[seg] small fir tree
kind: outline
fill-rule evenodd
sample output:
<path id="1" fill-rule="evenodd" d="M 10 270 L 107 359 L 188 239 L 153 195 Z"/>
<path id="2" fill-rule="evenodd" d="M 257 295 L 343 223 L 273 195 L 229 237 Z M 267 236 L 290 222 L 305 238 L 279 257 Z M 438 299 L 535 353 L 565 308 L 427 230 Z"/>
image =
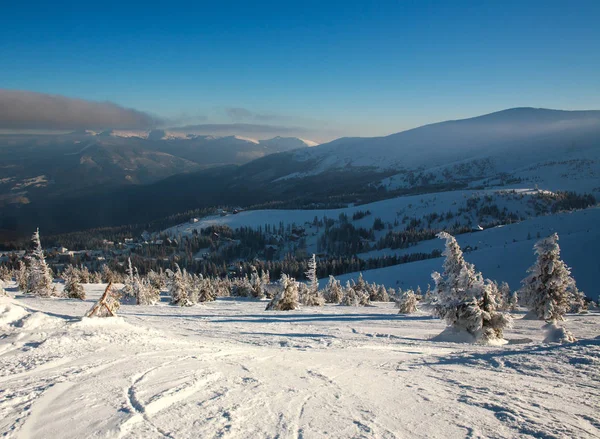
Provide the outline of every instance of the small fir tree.
<path id="1" fill-rule="evenodd" d="M 61 277 L 62 277 L 65 283 L 64 290 L 66 297 L 78 299 L 85 300 L 85 291 L 83 287 L 80 282 L 79 271 L 76 267 L 69 265 L 64 270 Z"/>
<path id="2" fill-rule="evenodd" d="M 169 291 L 171 296 L 171 304 L 181 306 L 192 306 L 193 302 L 189 299 L 190 287 L 187 278 L 186 272 L 181 270 L 178 264 L 175 264 L 176 268 L 176 272 L 171 272 Z"/>
<path id="3" fill-rule="evenodd" d="M 279 284 L 280 284 L 280 289 L 266 307 L 266 310 L 286 311 L 298 309 L 299 307 L 298 283 L 292 278 L 284 274 L 282 274 Z"/>
<path id="4" fill-rule="evenodd" d="M 570 275 L 570 268 L 560 259 L 560 248 L 558 244 L 559 237 L 556 233 L 548 237 L 540 240 L 533 246 L 537 257 L 536 263 L 528 269 L 529 275 L 523 280 L 520 295 L 525 305 L 531 310 L 530 315 L 549 322 L 555 322 L 564 319 L 564 315 L 571 308 L 572 292 L 575 287 L 575 281 Z"/>
<path id="5" fill-rule="evenodd" d="M 411 288 L 409 290 L 402 292 L 396 300 L 396 306 L 399 310 L 399 314 L 409 314 L 414 313 L 418 311 L 417 304 L 418 306 L 418 301 L 417 296 Z"/>
<path id="6" fill-rule="evenodd" d="M 29 257 L 29 262 L 27 281 L 27 291 L 32 294 L 42 297 L 48 297 L 56 295 L 56 290 L 53 286 L 53 277 L 51 271 L 46 262 L 40 239 L 39 230 L 38 228 L 32 237 L 33 248 L 32 253 Z"/>
<path id="7" fill-rule="evenodd" d="M 444 271 L 443 275 L 436 272 L 432 274 L 435 283 L 435 297 L 433 304 L 435 313 L 456 330 L 465 331 L 473 336 L 475 340 L 490 342 L 496 339 L 501 340 L 503 329 L 509 326 L 511 321 L 509 316 L 499 312 L 497 304 L 500 294 L 492 281 L 484 280 L 482 274 L 476 271 L 474 265 L 465 261 L 461 250 L 455 238 L 446 232 L 440 232 L 437 237 L 446 240 Z"/>
<path id="8" fill-rule="evenodd" d="M 341 302 L 343 295 L 343 290 L 339 280 L 335 279 L 334 275 L 330 275 L 328 283 L 325 289 L 324 299 L 328 303 L 333 303 L 337 304 Z"/>

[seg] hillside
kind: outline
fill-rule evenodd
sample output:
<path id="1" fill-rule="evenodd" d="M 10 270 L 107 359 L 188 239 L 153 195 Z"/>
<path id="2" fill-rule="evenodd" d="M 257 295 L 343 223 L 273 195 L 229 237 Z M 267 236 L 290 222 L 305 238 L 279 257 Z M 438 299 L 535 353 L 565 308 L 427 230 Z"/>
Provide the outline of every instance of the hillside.
<path id="1" fill-rule="evenodd" d="M 188 210 L 226 205 L 245 207 L 270 205 L 279 208 L 316 208 L 360 204 L 392 197 L 466 189 L 503 188 L 537 188 L 553 191 L 570 191 L 600 195 L 600 111 L 567 111 L 521 108 L 502 111 L 475 118 L 433 124 L 385 137 L 342 139 L 308 148 L 313 143 L 294 138 L 276 138 L 265 141 L 239 138 L 190 135 L 182 137 L 180 132 L 156 131 L 140 133 L 111 131 L 100 137 L 88 132 L 82 135 L 104 142 L 132 142 L 154 153 L 170 154 L 160 158 L 170 164 L 163 169 L 149 166 L 140 167 L 137 175 L 118 174 L 120 179 L 129 175 L 128 187 L 113 189 L 90 184 L 99 190 L 92 194 L 73 193 L 46 203 L 22 205 L 20 209 L 3 212 L 0 218 L 0 229 L 22 233 L 38 225 L 56 233 L 93 227 L 146 222 Z M 50 187 L 54 179 L 50 173 L 39 170 L 13 181 L 9 174 L 4 194 L 24 203 L 32 190 L 15 191 L 15 184 Z M 158 179 L 162 175 L 174 174 L 146 186 L 133 184 Z M 77 211 L 70 211 L 66 222 L 64 213 L 71 206 L 82 206 Z M 86 187 L 86 172 L 81 177 L 76 187 Z M 243 164 L 238 167 L 218 167 L 224 163 Z M 73 146 L 62 146 L 62 151 L 75 152 Z M 197 167 L 189 172 L 188 162 Z"/>

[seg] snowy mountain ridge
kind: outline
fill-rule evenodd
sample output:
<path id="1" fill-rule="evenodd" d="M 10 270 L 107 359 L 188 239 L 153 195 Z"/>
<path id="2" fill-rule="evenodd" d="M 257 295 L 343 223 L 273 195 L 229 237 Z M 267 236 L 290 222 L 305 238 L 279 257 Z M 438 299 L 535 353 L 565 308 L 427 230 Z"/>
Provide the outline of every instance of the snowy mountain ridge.
<path id="1" fill-rule="evenodd" d="M 591 152 L 597 152 L 600 145 L 600 111 L 570 111 L 524 108 L 515 108 L 473 118 L 435 123 L 383 137 L 363 138 L 341 138 L 315 148 L 294 152 L 292 159 L 298 162 L 312 161 L 316 164 L 310 171 L 291 175 L 285 178 L 299 178 L 338 169 L 357 168 L 372 168 L 380 170 L 421 171 L 454 163 L 468 163 L 474 161 L 488 160 L 493 164 L 494 172 L 508 172 L 518 167 L 539 162 L 543 159 L 562 160 L 569 158 L 574 154 L 584 157 Z"/>
<path id="2" fill-rule="evenodd" d="M 104 137 L 135 138 L 153 140 L 183 140 L 202 139 L 207 141 L 229 139 L 233 141 L 237 140 L 257 145 L 258 144 L 269 146 L 283 147 L 288 150 L 298 148 L 313 147 L 320 144 L 311 140 L 295 137 L 287 137 L 277 136 L 267 139 L 256 139 L 244 136 L 237 135 L 221 136 L 196 134 L 175 130 L 154 129 L 154 130 L 112 130 L 98 132 L 87 130 L 76 131 L 71 134 Z"/>

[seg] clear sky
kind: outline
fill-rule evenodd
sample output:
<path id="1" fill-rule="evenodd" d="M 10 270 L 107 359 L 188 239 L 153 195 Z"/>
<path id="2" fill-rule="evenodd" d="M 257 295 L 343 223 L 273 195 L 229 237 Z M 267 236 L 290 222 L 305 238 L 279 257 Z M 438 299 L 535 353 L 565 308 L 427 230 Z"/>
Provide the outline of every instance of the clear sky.
<path id="1" fill-rule="evenodd" d="M 3 2 L 0 17 L 0 89 L 32 91 L 96 101 L 108 101 L 164 118 L 166 125 L 241 123 L 303 128 L 306 137 L 321 141 L 344 135 L 384 135 L 432 122 L 474 116 L 512 107 L 525 106 L 565 109 L 600 109 L 600 0 L 540 1 L 339 1 L 263 2 L 214 1 L 208 2 L 61 2 Z"/>

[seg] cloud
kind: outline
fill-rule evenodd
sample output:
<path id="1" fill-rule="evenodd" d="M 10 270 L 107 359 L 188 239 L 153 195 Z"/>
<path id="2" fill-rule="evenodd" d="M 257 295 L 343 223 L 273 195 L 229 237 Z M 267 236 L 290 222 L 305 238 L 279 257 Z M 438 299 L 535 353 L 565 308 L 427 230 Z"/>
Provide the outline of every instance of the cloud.
<path id="1" fill-rule="evenodd" d="M 133 109 L 125 108 L 110 102 L 97 102 L 27 91 L 8 90 L 0 89 L 0 129 L 22 130 L 35 129 L 43 130 L 114 129 L 149 129 L 161 124 L 162 120 L 143 112 Z"/>
<path id="2" fill-rule="evenodd" d="M 230 107 L 225 109 L 226 115 L 231 119 L 235 121 L 252 120 L 261 121 L 265 122 L 266 121 L 278 120 L 285 119 L 281 116 L 270 114 L 266 114 L 256 113 L 252 111 L 245 108 L 237 107 Z"/>

